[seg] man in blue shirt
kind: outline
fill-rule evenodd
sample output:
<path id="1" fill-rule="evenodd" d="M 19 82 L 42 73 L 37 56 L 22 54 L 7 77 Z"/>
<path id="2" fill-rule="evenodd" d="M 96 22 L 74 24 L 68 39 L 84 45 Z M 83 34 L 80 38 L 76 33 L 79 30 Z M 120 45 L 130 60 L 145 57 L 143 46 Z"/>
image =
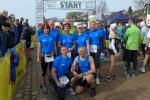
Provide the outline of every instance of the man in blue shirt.
<path id="1" fill-rule="evenodd" d="M 79 54 L 80 55 L 76 57 L 71 68 L 71 72 L 73 73 L 74 77 L 72 80 L 72 81 L 76 81 L 77 83 L 76 90 L 76 94 L 79 94 L 83 92 L 84 88 L 87 84 L 90 85 L 91 91 L 90 90 L 91 97 L 95 96 L 96 92 L 95 91 L 95 79 L 94 81 L 95 66 L 94 61 L 92 56 L 90 56 L 86 55 L 86 48 L 84 47 L 80 47 L 78 50 Z"/>
<path id="2" fill-rule="evenodd" d="M 91 55 L 94 59 L 94 62 L 97 69 L 96 70 L 96 77 L 97 75 L 96 80 L 96 84 L 100 84 L 100 79 L 99 79 L 101 72 L 101 64 L 99 59 L 101 54 L 101 53 L 105 52 L 103 51 L 105 47 L 105 41 L 104 43 L 106 36 L 105 31 L 103 29 L 99 29 L 99 27 L 96 22 L 97 21 L 92 21 L 90 24 L 89 38 L 90 50 Z"/>
<path id="3" fill-rule="evenodd" d="M 61 53 L 62 55 L 57 56 L 54 61 L 52 68 L 51 74 L 53 79 L 52 82 L 53 88 L 54 86 L 55 92 L 56 92 L 58 96 L 58 100 L 64 100 L 65 98 L 65 94 L 66 88 L 68 89 L 70 94 L 73 95 L 75 95 L 75 93 L 72 88 L 71 89 L 69 84 L 70 82 L 69 74 L 68 76 L 72 62 L 72 59 L 71 58 L 67 56 L 68 50 L 66 47 L 61 47 Z"/>
<path id="4" fill-rule="evenodd" d="M 50 36 L 51 34 L 54 38 L 56 42 L 56 46 L 58 47 L 58 44 L 60 35 L 60 31 L 58 29 L 54 28 L 55 24 L 55 21 L 52 19 L 51 18 L 48 22 L 50 29 Z"/>

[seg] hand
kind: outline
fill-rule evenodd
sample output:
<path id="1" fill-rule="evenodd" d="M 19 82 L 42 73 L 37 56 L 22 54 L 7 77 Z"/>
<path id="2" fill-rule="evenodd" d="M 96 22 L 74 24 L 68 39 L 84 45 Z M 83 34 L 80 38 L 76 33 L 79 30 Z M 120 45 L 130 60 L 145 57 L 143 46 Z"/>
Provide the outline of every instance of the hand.
<path id="1" fill-rule="evenodd" d="M 41 64 L 41 61 L 38 57 L 37 62 L 37 64 Z"/>
<path id="2" fill-rule="evenodd" d="M 75 77 L 78 77 L 78 73 L 74 71 L 73 74 Z"/>
<path id="3" fill-rule="evenodd" d="M 120 55 L 120 51 L 119 53 L 115 54 L 116 58 L 117 57 Z"/>
<path id="4" fill-rule="evenodd" d="M 83 77 L 83 74 L 79 74 L 78 77 L 81 78 Z"/>
<path id="5" fill-rule="evenodd" d="M 60 87 L 61 87 L 61 86 L 60 82 L 56 82 L 57 86 Z"/>

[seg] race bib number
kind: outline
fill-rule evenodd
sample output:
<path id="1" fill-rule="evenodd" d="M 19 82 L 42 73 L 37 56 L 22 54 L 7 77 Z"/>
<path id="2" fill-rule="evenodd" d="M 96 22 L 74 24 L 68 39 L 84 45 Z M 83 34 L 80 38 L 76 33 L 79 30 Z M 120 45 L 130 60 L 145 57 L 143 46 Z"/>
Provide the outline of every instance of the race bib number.
<path id="1" fill-rule="evenodd" d="M 46 54 L 45 56 L 44 54 L 45 61 L 46 63 L 53 62 L 54 61 L 54 57 L 53 54 Z"/>
<path id="2" fill-rule="evenodd" d="M 97 46 L 95 45 L 90 45 L 90 52 L 93 53 L 97 53 Z"/>
<path id="3" fill-rule="evenodd" d="M 67 85 L 69 83 L 69 79 L 65 76 L 63 76 L 59 78 L 60 83 L 64 85 Z"/>
<path id="4" fill-rule="evenodd" d="M 67 55 L 69 57 L 71 57 L 71 52 L 68 52 Z"/>

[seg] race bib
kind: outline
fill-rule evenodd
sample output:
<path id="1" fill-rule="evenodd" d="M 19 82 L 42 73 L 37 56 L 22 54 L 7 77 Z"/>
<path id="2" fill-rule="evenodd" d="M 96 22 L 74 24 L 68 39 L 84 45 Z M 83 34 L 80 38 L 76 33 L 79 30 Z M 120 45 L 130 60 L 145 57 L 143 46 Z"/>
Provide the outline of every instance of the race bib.
<path id="1" fill-rule="evenodd" d="M 45 61 L 46 63 L 53 62 L 54 61 L 54 57 L 53 54 L 46 54 L 45 56 L 44 54 Z"/>
<path id="2" fill-rule="evenodd" d="M 97 46 L 95 45 L 90 45 L 90 52 L 93 53 L 97 53 Z"/>
<path id="3" fill-rule="evenodd" d="M 69 57 L 71 57 L 71 52 L 68 52 L 67 55 Z"/>
<path id="4" fill-rule="evenodd" d="M 69 79 L 65 76 L 63 76 L 59 78 L 60 83 L 64 85 L 67 85 L 69 83 Z"/>

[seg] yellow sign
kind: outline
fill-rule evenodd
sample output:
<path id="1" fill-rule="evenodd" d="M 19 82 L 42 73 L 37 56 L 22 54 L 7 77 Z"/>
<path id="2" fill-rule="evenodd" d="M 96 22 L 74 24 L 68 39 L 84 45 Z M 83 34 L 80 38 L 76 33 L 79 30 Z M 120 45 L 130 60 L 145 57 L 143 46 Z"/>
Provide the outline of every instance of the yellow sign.
<path id="1" fill-rule="evenodd" d="M 1 59 L 0 60 L 0 100 L 12 100 L 12 96 L 17 84 L 18 84 L 18 83 L 22 78 L 25 74 L 26 56 L 25 58 L 25 44 L 24 42 L 20 42 L 16 47 L 14 47 L 16 53 L 19 57 L 19 64 L 16 68 L 16 81 L 14 82 L 11 81 L 11 73 L 10 75 L 11 69 L 11 60 L 10 62 L 11 57 L 11 53 L 9 51 L 6 56 Z"/>

